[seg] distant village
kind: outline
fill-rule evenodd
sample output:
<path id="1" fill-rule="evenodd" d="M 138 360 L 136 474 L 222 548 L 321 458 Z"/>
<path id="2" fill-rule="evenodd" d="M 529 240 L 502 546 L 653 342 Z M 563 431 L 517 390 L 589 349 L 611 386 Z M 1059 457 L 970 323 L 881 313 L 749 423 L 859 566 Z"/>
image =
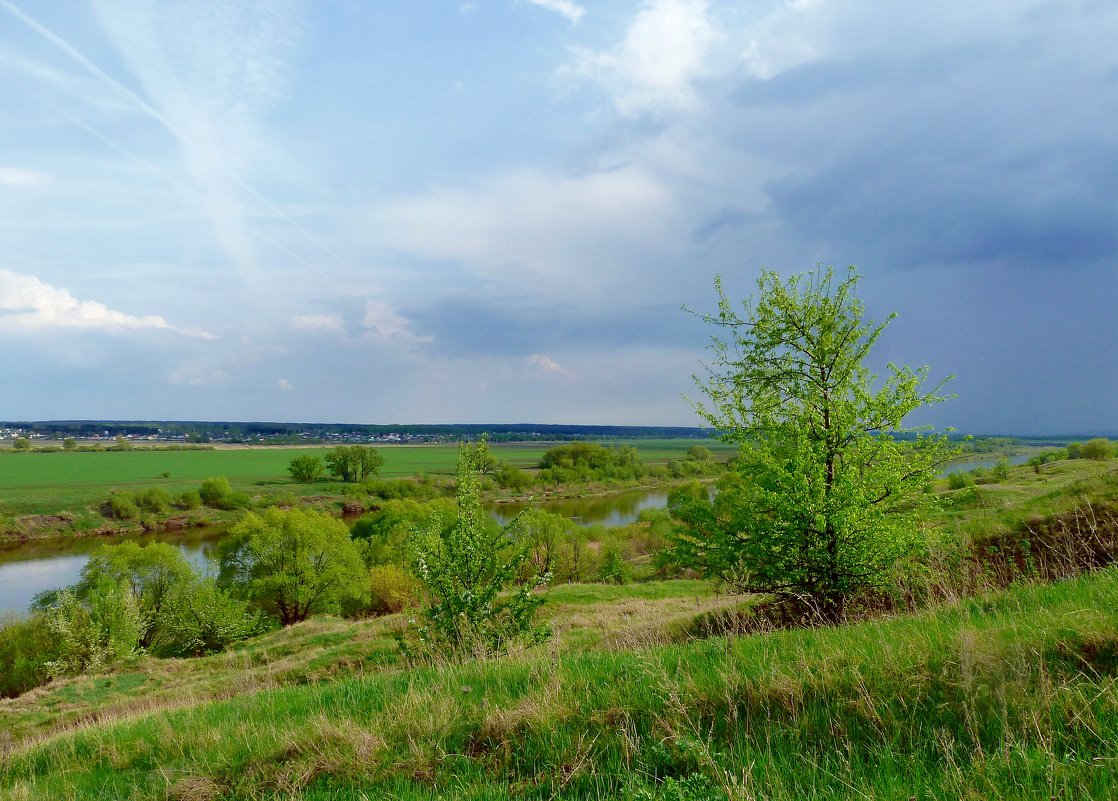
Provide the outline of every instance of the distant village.
<path id="1" fill-rule="evenodd" d="M 56 442 L 71 438 L 82 444 L 130 442 L 134 443 L 199 445 L 214 444 L 294 445 L 333 444 L 399 444 L 452 443 L 475 440 L 484 435 L 492 442 L 517 442 L 666 437 L 685 437 L 704 438 L 711 435 L 710 430 L 687 427 L 588 426 L 527 424 L 391 425 L 252 423 L 73 421 L 20 422 L 0 421 L 0 443 L 24 439 L 34 443 Z"/>

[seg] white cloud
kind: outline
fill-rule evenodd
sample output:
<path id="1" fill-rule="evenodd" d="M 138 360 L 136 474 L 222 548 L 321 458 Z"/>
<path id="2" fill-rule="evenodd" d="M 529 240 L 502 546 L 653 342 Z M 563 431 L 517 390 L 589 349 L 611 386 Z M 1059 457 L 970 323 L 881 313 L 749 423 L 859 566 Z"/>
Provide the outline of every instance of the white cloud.
<path id="1" fill-rule="evenodd" d="M 0 186 L 15 188 L 26 188 L 44 185 L 51 182 L 51 176 L 35 170 L 13 167 L 0 167 Z"/>
<path id="2" fill-rule="evenodd" d="M 170 372 L 167 376 L 168 383 L 175 386 L 197 387 L 219 385 L 225 383 L 229 376 L 228 371 L 222 367 L 215 365 L 206 359 L 196 359 L 179 366 Z"/>
<path id="3" fill-rule="evenodd" d="M 574 63 L 560 70 L 559 77 L 573 77 L 589 79 L 599 83 L 609 92 L 617 109 L 624 115 L 690 110 L 697 102 L 692 83 L 707 72 L 706 58 L 712 45 L 722 37 L 709 12 L 708 0 L 645 0 L 627 30 L 623 40 L 613 48 L 602 51 L 576 49 Z"/>
<path id="4" fill-rule="evenodd" d="M 564 17 L 570 22 L 572 26 L 577 25 L 586 13 L 586 8 L 570 0 L 525 0 L 530 4 L 557 13 Z"/>
<path id="5" fill-rule="evenodd" d="M 376 300 L 369 300 L 366 304 L 364 316 L 362 320 L 362 326 L 378 337 L 415 342 L 432 342 L 432 337 L 418 335 L 411 329 L 411 323 L 400 315 L 386 303 Z"/>
<path id="6" fill-rule="evenodd" d="M 565 368 L 546 355 L 540 354 L 534 354 L 528 358 L 529 364 L 542 372 L 559 375 L 571 375 L 570 371 Z"/>
<path id="7" fill-rule="evenodd" d="M 507 290 L 517 281 L 529 286 L 533 293 L 549 291 L 592 295 L 592 288 L 604 281 L 629 281 L 638 270 L 641 255 L 673 250 L 681 235 L 674 200 L 667 186 L 645 170 L 628 167 L 576 175 L 525 169 L 493 177 L 477 185 L 436 189 L 424 194 L 401 198 L 371 210 L 362 220 L 362 229 L 376 244 L 434 260 L 446 260 L 470 266 L 484 276 L 500 281 Z"/>
<path id="8" fill-rule="evenodd" d="M 340 315 L 322 313 L 296 316 L 292 318 L 292 325 L 297 329 L 305 331 L 322 332 L 341 332 L 344 327 L 344 321 Z"/>
<path id="9" fill-rule="evenodd" d="M 480 7 L 478 2 L 473 2 L 472 0 L 469 2 L 465 2 L 460 5 L 459 10 L 460 14 L 468 14 L 476 11 Z"/>
<path id="10" fill-rule="evenodd" d="M 97 301 L 79 300 L 66 290 L 45 283 L 33 276 L 0 269 L 0 327 L 18 330 L 34 330 L 48 328 L 67 328 L 98 329 L 113 332 L 144 330 L 162 330 L 196 338 L 213 339 L 214 335 L 204 330 L 179 328 L 168 323 L 163 317 L 155 315 L 134 316 L 112 309 Z"/>
<path id="11" fill-rule="evenodd" d="M 280 378 L 277 383 L 277 385 L 281 390 L 285 391 L 289 391 L 293 389 L 293 385 L 289 379 L 285 378 Z"/>

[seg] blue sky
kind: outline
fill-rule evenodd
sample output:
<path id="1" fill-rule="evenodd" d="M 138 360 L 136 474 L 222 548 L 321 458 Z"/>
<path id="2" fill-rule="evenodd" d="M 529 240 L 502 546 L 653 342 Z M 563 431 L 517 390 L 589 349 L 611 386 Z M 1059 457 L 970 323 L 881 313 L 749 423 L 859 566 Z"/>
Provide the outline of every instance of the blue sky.
<path id="1" fill-rule="evenodd" d="M 859 266 L 862 297 L 876 319 L 898 311 L 874 357 L 954 375 L 955 399 L 915 420 L 972 432 L 1118 433 L 1118 5 L 1100 0 L 1018 3 L 644 0 L 306 1 L 251 0 L 42 2 L 0 0 L 0 338 L 5 366 L 0 418 L 224 419 L 353 422 L 517 422 L 698 424 L 686 401 L 711 332 L 679 308 L 712 309 L 716 273 L 732 295 L 748 296 L 762 266 L 793 274 L 823 264 Z"/>

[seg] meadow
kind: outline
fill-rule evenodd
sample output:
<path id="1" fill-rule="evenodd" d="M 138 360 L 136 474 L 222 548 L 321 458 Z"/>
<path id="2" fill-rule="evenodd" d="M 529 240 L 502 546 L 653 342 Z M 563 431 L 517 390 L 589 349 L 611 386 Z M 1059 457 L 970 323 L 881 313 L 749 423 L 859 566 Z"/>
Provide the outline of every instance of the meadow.
<path id="1" fill-rule="evenodd" d="M 113 490 L 136 490 L 158 485 L 173 493 L 196 489 L 205 478 L 225 476 L 236 490 L 252 494 L 282 491 L 310 494 L 328 487 L 341 488 L 340 482 L 326 480 L 314 485 L 299 485 L 291 480 L 286 469 L 294 456 L 311 455 L 322 457 L 332 449 L 326 447 L 296 448 L 270 446 L 262 447 L 219 447 L 212 450 L 146 450 L 141 447 L 128 451 L 20 453 L 0 449 L 0 513 L 9 515 L 44 514 L 72 511 L 103 503 Z M 385 478 L 400 478 L 425 474 L 453 476 L 457 454 L 456 445 L 376 445 L 376 449 L 385 459 L 378 476 Z M 688 439 L 639 439 L 609 443 L 633 445 L 648 464 L 661 464 L 684 455 L 689 448 L 699 443 L 726 457 L 732 451 L 719 442 Z M 534 467 L 552 443 L 532 443 L 491 444 L 493 455 L 520 468 Z"/>

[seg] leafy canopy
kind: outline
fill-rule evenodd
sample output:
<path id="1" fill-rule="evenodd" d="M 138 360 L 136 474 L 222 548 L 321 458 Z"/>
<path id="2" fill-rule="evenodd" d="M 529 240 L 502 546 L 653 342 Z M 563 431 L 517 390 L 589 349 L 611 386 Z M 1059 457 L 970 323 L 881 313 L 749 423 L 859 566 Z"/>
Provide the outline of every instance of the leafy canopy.
<path id="1" fill-rule="evenodd" d="M 344 602 L 364 600 L 368 591 L 364 563 L 345 523 L 327 514 L 309 510 L 273 508 L 260 513 L 250 512 L 236 524 L 221 545 L 218 585 L 249 601 L 285 626 L 305 620 L 313 614 L 338 612 Z"/>
<path id="2" fill-rule="evenodd" d="M 887 325 L 863 321 L 864 306 L 855 293 L 859 277 L 853 267 L 839 280 L 829 268 L 787 278 L 766 270 L 759 278 L 756 298 L 737 311 L 718 280 L 719 313 L 701 318 L 720 329 L 709 347 L 715 356 L 706 377 L 695 379 L 704 397 L 695 407 L 702 417 L 740 450 L 733 469 L 720 481 L 713 501 L 701 493 L 682 493 L 673 498 L 673 512 L 684 524 L 675 537 L 674 558 L 729 582 L 740 591 L 768 593 L 807 604 L 827 622 L 841 619 L 848 598 L 886 583 L 893 565 L 921 543 L 920 513 L 934 498 L 923 490 L 951 454 L 945 436 L 903 426 L 904 418 L 917 409 L 946 399 L 923 389 L 928 371 L 889 364 L 882 379 L 865 366 L 871 350 Z"/>

